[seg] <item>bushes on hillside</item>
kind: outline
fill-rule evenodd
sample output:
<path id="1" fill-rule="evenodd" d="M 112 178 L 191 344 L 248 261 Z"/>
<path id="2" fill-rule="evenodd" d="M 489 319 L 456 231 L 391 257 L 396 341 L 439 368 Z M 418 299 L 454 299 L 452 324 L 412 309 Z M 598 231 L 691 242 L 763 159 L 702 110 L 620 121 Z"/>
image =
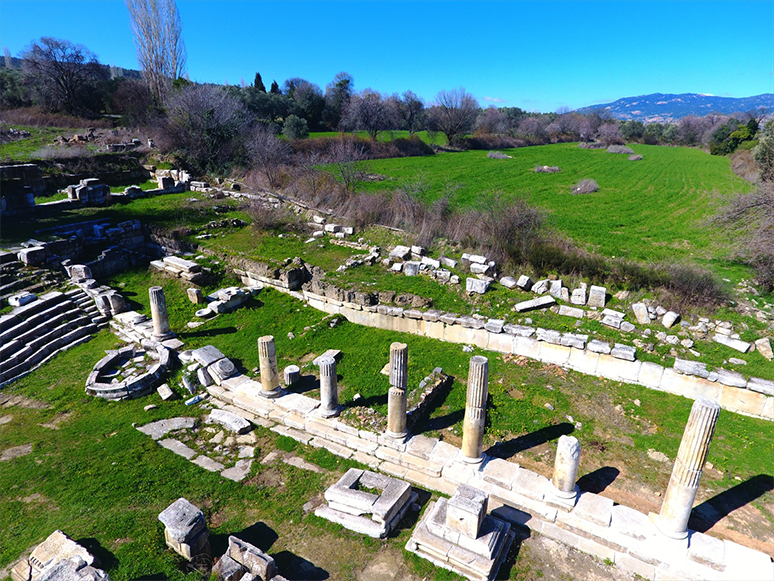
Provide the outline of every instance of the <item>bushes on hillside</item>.
<path id="1" fill-rule="evenodd" d="M 583 179 L 575 185 L 572 189 L 572 195 L 585 194 L 592 193 L 598 191 L 599 187 L 595 180 L 591 179 Z"/>

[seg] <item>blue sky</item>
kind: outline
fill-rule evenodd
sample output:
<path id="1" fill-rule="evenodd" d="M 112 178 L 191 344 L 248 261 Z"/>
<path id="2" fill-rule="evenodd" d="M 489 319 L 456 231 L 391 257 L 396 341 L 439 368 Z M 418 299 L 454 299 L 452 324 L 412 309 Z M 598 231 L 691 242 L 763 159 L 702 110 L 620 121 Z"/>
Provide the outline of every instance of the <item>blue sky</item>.
<path id="1" fill-rule="evenodd" d="M 356 91 L 369 87 L 389 94 L 410 89 L 430 101 L 439 90 L 462 86 L 477 97 L 482 106 L 493 104 L 548 112 L 563 107 L 576 108 L 641 94 L 693 92 L 738 97 L 774 92 L 774 1 L 556 2 L 375 2 L 299 2 L 178 0 L 191 80 L 206 82 L 250 83 L 259 70 L 267 87 L 274 78 L 280 83 L 291 77 L 303 77 L 324 87 L 340 70 L 353 75 Z M 127 10 L 122 0 L 37 1 L 0 0 L 0 44 L 15 56 L 35 38 L 51 36 L 86 45 L 103 63 L 138 69 Z"/>

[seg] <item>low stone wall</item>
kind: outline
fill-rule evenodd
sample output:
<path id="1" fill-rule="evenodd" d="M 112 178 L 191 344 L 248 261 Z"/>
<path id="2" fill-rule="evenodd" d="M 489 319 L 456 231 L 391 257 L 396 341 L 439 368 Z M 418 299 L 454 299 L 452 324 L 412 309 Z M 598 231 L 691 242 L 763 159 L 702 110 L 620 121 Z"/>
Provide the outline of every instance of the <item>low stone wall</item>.
<path id="1" fill-rule="evenodd" d="M 114 383 L 99 382 L 100 375 L 123 359 L 134 357 L 136 350 L 134 345 L 129 346 L 110 352 L 95 365 L 86 382 L 86 394 L 110 400 L 132 399 L 145 395 L 158 385 L 172 365 L 171 350 L 159 344 L 155 350 L 155 356 L 156 362 L 145 372 L 131 379 Z"/>
<path id="2" fill-rule="evenodd" d="M 360 325 L 418 335 L 454 343 L 474 345 L 486 350 L 523 356 L 577 371 L 618 381 L 640 385 L 693 399 L 702 396 L 717 400 L 724 410 L 774 421 L 774 381 L 751 378 L 744 386 L 724 384 L 722 375 L 716 380 L 681 373 L 674 368 L 666 368 L 656 363 L 635 360 L 635 347 L 619 345 L 611 349 L 606 343 L 596 342 L 593 346 L 577 334 L 538 330 L 517 325 L 503 325 L 503 321 L 496 321 L 459 316 L 434 310 L 423 311 L 383 305 L 367 306 L 338 300 L 306 291 L 292 291 L 272 278 L 246 272 L 241 278 L 246 285 L 261 283 L 290 294 L 317 309 L 327 313 L 341 315 L 350 321 Z M 608 347 L 597 348 L 600 344 Z"/>

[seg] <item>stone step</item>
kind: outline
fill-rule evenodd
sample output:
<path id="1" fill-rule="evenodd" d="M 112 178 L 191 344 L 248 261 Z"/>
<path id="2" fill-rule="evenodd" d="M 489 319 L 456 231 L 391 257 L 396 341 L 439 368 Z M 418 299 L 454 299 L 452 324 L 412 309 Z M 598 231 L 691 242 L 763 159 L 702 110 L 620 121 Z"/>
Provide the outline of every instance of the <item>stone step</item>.
<path id="1" fill-rule="evenodd" d="M 64 336 L 77 329 L 91 326 L 96 327 L 87 316 L 82 316 L 72 320 L 66 320 L 54 328 L 45 333 L 41 334 L 30 340 L 18 341 L 21 347 L 17 352 L 12 354 L 6 359 L 0 362 L 0 372 L 5 372 L 29 360 L 34 360 L 40 350 L 58 338 Z"/>
<path id="2" fill-rule="evenodd" d="M 51 358 L 58 353 L 87 341 L 91 338 L 92 334 L 98 331 L 96 325 L 91 324 L 85 326 L 79 327 L 62 336 L 56 338 L 52 341 L 43 346 L 31 357 L 9 369 L 0 373 L 0 385 L 4 385 L 13 381 L 19 378 Z"/>
<path id="3" fill-rule="evenodd" d="M 110 319 L 110 317 L 103 315 L 99 314 L 99 315 L 92 317 L 92 322 L 97 325 L 100 326 L 107 326 L 108 322 Z"/>
<path id="4" fill-rule="evenodd" d="M 0 344 L 4 344 L 15 339 L 25 342 L 29 339 L 36 337 L 44 332 L 45 327 L 50 326 L 52 320 L 65 314 L 67 318 L 75 318 L 83 314 L 79 309 L 74 309 L 72 303 L 68 302 L 61 302 L 35 315 L 0 333 Z"/>

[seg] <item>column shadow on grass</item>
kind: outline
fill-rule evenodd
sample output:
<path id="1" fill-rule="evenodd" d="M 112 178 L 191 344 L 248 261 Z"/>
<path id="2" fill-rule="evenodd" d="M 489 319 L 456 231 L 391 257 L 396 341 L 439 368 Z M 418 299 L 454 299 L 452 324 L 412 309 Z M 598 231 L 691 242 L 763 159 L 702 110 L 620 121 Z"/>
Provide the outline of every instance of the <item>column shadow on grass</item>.
<path id="1" fill-rule="evenodd" d="M 774 475 L 759 474 L 731 488 L 716 495 L 693 508 L 688 525 L 690 529 L 700 532 L 705 533 L 721 520 L 735 510 L 744 506 L 768 492 L 774 490 Z"/>
<path id="2" fill-rule="evenodd" d="M 410 507 L 403 517 L 389 533 L 387 537 L 392 538 L 397 537 L 403 530 L 408 531 L 413 529 L 419 520 L 420 515 L 423 509 L 433 496 L 429 491 L 427 491 L 413 486 L 413 491 L 417 493 L 417 499 L 414 504 L 418 510 L 414 510 L 415 507 Z"/>
<path id="3" fill-rule="evenodd" d="M 222 327 L 213 329 L 198 331 L 191 331 L 178 333 L 178 337 L 182 340 L 197 337 L 212 337 L 220 335 L 237 333 L 238 329 L 232 325 L 227 327 Z"/>
<path id="4" fill-rule="evenodd" d="M 329 573 L 325 570 L 316 566 L 311 562 L 289 551 L 285 550 L 272 555 L 277 566 L 278 572 L 290 581 L 323 581 L 330 578 Z"/>
<path id="5" fill-rule="evenodd" d="M 119 563 L 119 562 L 115 555 L 110 551 L 102 546 L 98 540 L 94 538 L 82 538 L 74 541 L 85 548 L 99 563 L 99 568 L 107 570 L 116 567 Z"/>
<path id="6" fill-rule="evenodd" d="M 506 459 L 515 455 L 521 452 L 558 438 L 563 435 L 570 435 L 575 429 L 573 425 L 567 422 L 557 424 L 545 427 L 533 432 L 519 436 L 508 441 L 495 444 L 485 451 L 488 456 Z"/>
<path id="7" fill-rule="evenodd" d="M 309 392 L 320 389 L 320 381 L 315 375 L 311 374 L 302 375 L 298 381 L 287 388 L 288 392 L 303 394 Z M 337 380 L 341 378 L 341 376 L 337 376 Z"/>
<path id="8" fill-rule="evenodd" d="M 577 481 L 577 485 L 581 491 L 598 494 L 604 491 L 609 485 L 613 483 L 620 473 L 619 469 L 609 466 L 605 466 L 591 472 L 581 477 Z"/>
<path id="9" fill-rule="evenodd" d="M 238 538 L 257 547 L 267 553 L 271 547 L 279 537 L 275 531 L 264 523 L 260 521 L 238 532 L 230 533 L 221 533 L 210 536 L 210 544 L 213 556 L 219 556 L 226 553 L 228 546 L 228 539 L 230 535 Z"/>

